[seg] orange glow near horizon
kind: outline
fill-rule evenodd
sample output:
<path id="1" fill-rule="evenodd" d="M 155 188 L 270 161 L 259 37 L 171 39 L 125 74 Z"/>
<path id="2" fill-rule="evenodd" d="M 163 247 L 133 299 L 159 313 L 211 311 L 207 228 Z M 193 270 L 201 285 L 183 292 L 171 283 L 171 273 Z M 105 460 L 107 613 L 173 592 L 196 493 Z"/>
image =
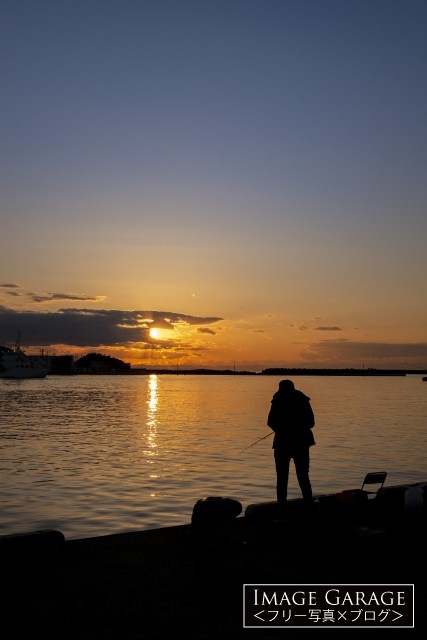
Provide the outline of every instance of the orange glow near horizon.
<path id="1" fill-rule="evenodd" d="M 427 56 L 424 2 L 395 2 L 388 12 L 381 3 L 332 3 L 248 2 L 238 0 L 226 4 L 230 20 L 223 20 L 223 2 L 210 2 L 208 13 L 196 2 L 126 3 L 126 10 L 105 10 L 98 21 L 98 7 L 114 3 L 73 2 L 69 21 L 48 2 L 4 2 L 0 16 L 8 26 L 1 41 L 8 53 L 8 73 L 2 76 L 5 96 L 2 139 L 7 159 L 1 206 L 0 346 L 14 346 L 17 331 L 22 332 L 22 347 L 30 355 L 69 355 L 76 359 L 93 352 L 115 357 L 139 369 L 215 368 L 258 371 L 269 367 L 427 369 L 427 297 L 424 293 L 427 230 L 424 144 L 426 87 L 420 80 L 420 68 Z M 67 68 L 67 83 L 51 48 Z"/>

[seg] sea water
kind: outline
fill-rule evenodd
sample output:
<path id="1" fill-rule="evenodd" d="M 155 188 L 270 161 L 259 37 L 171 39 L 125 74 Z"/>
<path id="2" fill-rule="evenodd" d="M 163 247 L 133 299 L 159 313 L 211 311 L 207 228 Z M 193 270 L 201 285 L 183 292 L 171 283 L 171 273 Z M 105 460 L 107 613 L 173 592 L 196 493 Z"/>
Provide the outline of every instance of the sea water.
<path id="1" fill-rule="evenodd" d="M 61 529 L 67 539 L 87 537 L 190 523 L 193 505 L 198 499 L 213 495 L 231 497 L 240 501 L 244 510 L 249 503 L 275 500 L 275 475 L 270 436 L 250 447 L 252 443 L 270 433 L 266 423 L 272 395 L 277 389 L 279 376 L 199 375 L 177 373 L 166 375 L 104 376 L 50 376 L 41 380 L 0 380 L 0 535 L 49 528 Z M 314 493 L 319 494 L 360 487 L 366 472 L 388 471 L 387 485 L 427 481 L 427 385 L 419 376 L 409 375 L 400 377 L 294 376 L 294 384 L 310 397 L 316 420 L 314 431 L 316 446 L 311 449 L 311 476 Z M 291 465 L 289 488 L 289 498 L 301 496 L 294 471 Z"/>

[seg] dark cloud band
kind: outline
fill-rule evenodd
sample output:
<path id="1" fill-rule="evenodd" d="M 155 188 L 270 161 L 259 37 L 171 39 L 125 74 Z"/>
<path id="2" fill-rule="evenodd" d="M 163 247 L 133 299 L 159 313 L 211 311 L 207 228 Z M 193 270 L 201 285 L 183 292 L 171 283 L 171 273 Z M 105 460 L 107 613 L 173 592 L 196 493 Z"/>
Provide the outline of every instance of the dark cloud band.
<path id="1" fill-rule="evenodd" d="M 3 307 L 0 311 L 0 344 L 8 344 L 13 342 L 19 330 L 25 343 L 33 346 L 64 345 L 84 347 L 98 347 L 102 345 L 123 345 L 134 342 L 147 341 L 147 327 L 153 325 L 173 328 L 178 325 L 206 325 L 221 321 L 220 317 L 201 317 L 166 311 L 132 310 L 134 311 L 81 309 L 61 309 L 56 312 L 48 312 L 44 313 L 36 312 L 11 310 Z"/>

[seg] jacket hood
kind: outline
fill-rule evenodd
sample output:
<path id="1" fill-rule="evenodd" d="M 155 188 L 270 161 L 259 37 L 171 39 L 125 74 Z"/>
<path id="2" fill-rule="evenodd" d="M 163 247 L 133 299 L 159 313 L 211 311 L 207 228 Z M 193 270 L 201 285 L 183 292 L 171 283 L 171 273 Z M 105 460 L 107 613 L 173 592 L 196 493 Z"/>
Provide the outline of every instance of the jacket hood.
<path id="1" fill-rule="evenodd" d="M 294 397 L 305 398 L 310 401 L 310 397 L 309 397 L 301 391 L 296 389 L 290 392 L 279 389 L 279 390 L 275 392 L 274 397 L 278 396 L 283 397 Z"/>

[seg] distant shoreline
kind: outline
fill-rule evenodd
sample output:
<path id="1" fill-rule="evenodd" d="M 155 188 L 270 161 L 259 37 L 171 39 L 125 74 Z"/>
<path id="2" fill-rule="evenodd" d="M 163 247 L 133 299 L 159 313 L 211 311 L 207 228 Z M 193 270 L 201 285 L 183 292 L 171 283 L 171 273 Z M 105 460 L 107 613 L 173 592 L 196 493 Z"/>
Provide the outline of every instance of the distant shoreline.
<path id="1" fill-rule="evenodd" d="M 427 376 L 427 368 L 420 368 L 414 369 L 402 367 L 398 368 L 352 367 L 268 367 L 260 370 L 248 369 L 237 369 L 235 364 L 230 368 L 218 368 L 212 367 L 176 365 L 175 366 L 145 367 L 141 365 L 133 367 L 128 363 L 112 357 L 97 353 L 90 353 L 76 361 L 71 355 L 63 356 L 49 356 L 50 362 L 49 375 L 148 375 L 152 374 L 163 375 L 196 375 L 269 376 L 346 376 L 359 377 L 398 376 L 403 377 L 407 375 Z M 31 356 L 33 361 L 40 356 Z M 0 357 L 2 347 L 0 345 Z"/>
<path id="2" fill-rule="evenodd" d="M 243 371 L 227 369 L 211 369 L 207 368 L 191 369 L 158 369 L 134 368 L 127 371 L 93 372 L 76 373 L 72 375 L 185 375 L 217 375 L 246 376 L 354 376 L 365 377 L 392 376 L 403 377 L 407 375 L 423 375 L 427 374 L 427 370 L 409 370 L 395 369 L 391 370 L 370 368 L 366 369 L 346 368 L 341 369 L 329 368 L 316 369 L 310 368 L 280 368 L 266 369 L 259 372 L 251 371 Z"/>

